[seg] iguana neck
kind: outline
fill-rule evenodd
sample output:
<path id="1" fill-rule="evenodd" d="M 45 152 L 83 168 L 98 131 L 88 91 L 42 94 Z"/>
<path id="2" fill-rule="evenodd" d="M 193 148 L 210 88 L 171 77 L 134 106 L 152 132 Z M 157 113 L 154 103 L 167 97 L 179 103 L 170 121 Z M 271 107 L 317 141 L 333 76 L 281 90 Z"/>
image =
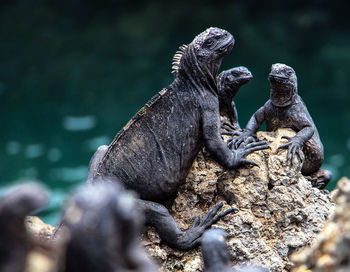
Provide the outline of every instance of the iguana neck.
<path id="1" fill-rule="evenodd" d="M 208 67 L 205 65 L 201 65 L 195 53 L 195 49 L 190 44 L 185 52 L 178 71 L 175 82 L 178 81 L 184 81 L 191 85 L 196 92 L 200 93 L 201 96 L 205 97 L 208 93 L 208 91 L 217 97 L 218 93 L 217 81 L 216 77 L 219 65 L 212 65 L 212 67 Z"/>
<path id="2" fill-rule="evenodd" d="M 282 99 L 279 97 L 278 90 L 280 90 L 281 89 L 275 86 L 271 86 L 270 91 L 270 99 L 272 104 L 276 107 L 277 107 L 281 108 L 290 106 L 298 103 L 298 93 L 296 88 L 293 88 L 293 90 L 290 90 L 289 97 L 288 99 Z"/>

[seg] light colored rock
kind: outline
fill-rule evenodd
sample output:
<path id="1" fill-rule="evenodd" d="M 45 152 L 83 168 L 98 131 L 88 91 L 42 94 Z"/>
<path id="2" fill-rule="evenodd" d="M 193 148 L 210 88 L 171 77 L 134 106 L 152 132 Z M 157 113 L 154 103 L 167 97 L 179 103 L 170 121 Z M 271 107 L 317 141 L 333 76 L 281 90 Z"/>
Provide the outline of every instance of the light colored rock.
<path id="1" fill-rule="evenodd" d="M 35 237 L 43 240 L 48 241 L 50 238 L 54 229 L 54 227 L 50 225 L 44 223 L 39 217 L 33 216 L 27 216 L 25 220 L 25 224 L 28 232 Z"/>
<path id="2" fill-rule="evenodd" d="M 226 202 L 222 210 L 232 207 L 238 208 L 239 212 L 235 214 L 229 214 L 214 226 L 224 229 L 228 235 L 228 245 L 234 264 L 255 263 L 268 267 L 272 271 L 290 271 L 292 264 L 289 259 L 290 254 L 295 250 L 310 244 L 323 227 L 324 222 L 333 206 L 328 191 L 321 191 L 312 187 L 310 182 L 300 173 L 302 164 L 296 157 L 291 167 L 286 161 L 286 150 L 276 150 L 280 146 L 288 141 L 281 136 L 291 136 L 296 135 L 292 130 L 281 129 L 276 132 L 267 133 L 262 131 L 258 133 L 259 139 L 267 141 L 271 149 L 256 152 L 247 157 L 258 163 L 259 167 L 242 167 L 236 170 L 225 170 L 213 160 L 207 152 L 202 150 L 195 161 L 185 183 L 180 189 L 176 198 L 169 210 L 181 227 L 186 229 L 191 226 L 195 216 L 200 215 L 202 219 L 207 211 L 221 201 Z M 148 251 L 162 266 L 162 271 L 202 271 L 200 248 L 185 252 L 174 250 L 161 243 L 159 239 L 154 240 L 154 231 L 150 230 L 144 239 Z M 153 239 L 152 242 L 147 236 Z"/>
<path id="3" fill-rule="evenodd" d="M 350 188 L 350 180 L 346 178 L 343 178 L 338 181 L 336 189 L 332 193 L 332 198 L 335 199 L 336 205 L 336 209 L 329 218 L 323 230 L 311 246 L 293 255 L 292 259 L 296 266 L 293 271 L 296 272 L 304 272 L 308 271 L 317 272 L 341 272 L 350 271 Z"/>
<path id="4" fill-rule="evenodd" d="M 48 224 L 45 224 L 39 217 L 33 216 L 27 216 L 25 220 L 25 226 L 33 241 L 32 248 L 30 252 L 27 257 L 26 263 L 26 267 L 24 272 L 59 272 L 59 265 L 58 265 L 60 253 L 61 252 L 58 247 L 56 248 L 50 239 L 51 236 L 54 230 L 54 227 Z"/>

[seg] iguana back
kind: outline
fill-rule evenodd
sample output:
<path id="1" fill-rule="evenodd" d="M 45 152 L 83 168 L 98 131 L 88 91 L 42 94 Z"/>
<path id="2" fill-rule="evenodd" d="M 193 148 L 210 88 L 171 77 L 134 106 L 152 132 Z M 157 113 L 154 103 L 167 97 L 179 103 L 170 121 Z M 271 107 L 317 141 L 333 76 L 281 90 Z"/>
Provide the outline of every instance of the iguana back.
<path id="1" fill-rule="evenodd" d="M 97 174 L 116 177 L 122 181 L 128 188 L 136 190 L 142 199 L 163 199 L 176 192 L 179 184 L 183 182 L 199 149 L 203 146 L 201 131 L 201 116 L 197 101 L 193 92 L 191 94 L 191 88 L 181 89 L 175 84 L 171 84 L 168 89 L 164 89 L 152 98 L 127 124 L 116 136 L 98 166 Z"/>

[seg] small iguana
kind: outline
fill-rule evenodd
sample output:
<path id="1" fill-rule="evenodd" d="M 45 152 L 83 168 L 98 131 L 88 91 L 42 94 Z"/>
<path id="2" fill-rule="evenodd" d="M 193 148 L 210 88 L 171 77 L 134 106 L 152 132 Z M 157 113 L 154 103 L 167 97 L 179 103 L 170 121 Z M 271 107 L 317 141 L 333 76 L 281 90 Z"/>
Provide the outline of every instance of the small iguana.
<path id="1" fill-rule="evenodd" d="M 254 143 L 248 146 L 242 145 L 236 149 L 230 150 L 220 135 L 220 120 L 217 81 L 217 73 L 223 57 L 232 50 L 234 39 L 230 32 L 217 28 L 211 27 L 197 36 L 190 44 L 182 46 L 174 56 L 173 71 L 175 78 L 173 83 L 153 97 L 129 122 L 117 135 L 111 144 L 107 147 L 101 147 L 95 154 L 90 164 L 88 183 L 94 183 L 95 177 L 104 176 L 116 178 L 129 189 L 135 190 L 141 199 L 138 204 L 143 208 L 146 219 L 146 223 L 155 227 L 163 241 L 175 248 L 182 249 L 189 249 L 199 244 L 199 239 L 206 229 L 225 215 L 235 210 L 229 209 L 216 216 L 223 203 L 211 209 L 201 223 L 197 217 L 192 227 L 184 231 L 180 229 L 165 207 L 159 203 L 174 198 L 180 185 L 184 183 L 193 162 L 203 145 L 223 167 L 232 169 L 244 164 L 256 164 L 244 157 L 257 150 L 268 148 L 265 142 Z"/>
<path id="2" fill-rule="evenodd" d="M 290 67 L 284 64 L 277 63 L 272 65 L 269 76 L 270 86 L 270 98 L 252 117 L 249 121 L 243 133 L 238 137 L 233 140 L 234 145 L 238 145 L 246 138 L 255 134 L 263 122 L 266 121 L 266 131 L 274 131 L 280 128 L 292 128 L 297 134 L 291 138 L 284 136 L 289 142 L 279 147 L 283 149 L 288 148 L 287 159 L 292 164 L 294 156 L 297 155 L 300 160 L 299 151 L 303 151 L 305 158 L 301 171 L 303 175 L 310 176 L 313 180 L 313 186 L 322 189 L 328 184 L 332 176 L 331 172 L 324 169 L 320 169 L 324 159 L 324 155 L 323 146 L 316 127 L 304 103 L 298 94 L 297 87 L 297 79 L 295 71 Z"/>
<path id="3" fill-rule="evenodd" d="M 240 66 L 221 72 L 218 77 L 218 93 L 219 101 L 220 115 L 228 118 L 230 122 L 224 122 L 222 127 L 225 131 L 221 135 L 226 135 L 235 136 L 240 135 L 242 131 L 238 121 L 238 117 L 237 110 L 235 104 L 233 100 L 235 96 L 241 87 L 245 84 L 251 81 L 253 77 L 252 74 L 246 67 Z M 230 143 L 228 142 L 228 143 L 230 147 Z"/>
<path id="4" fill-rule="evenodd" d="M 226 70 L 220 73 L 218 77 L 218 92 L 220 112 L 220 116 L 227 116 L 231 124 L 231 129 L 236 130 L 241 130 L 238 120 L 238 116 L 237 111 L 235 104 L 233 100 L 240 88 L 245 84 L 251 81 L 253 77 L 250 71 L 246 67 L 240 66 Z"/>

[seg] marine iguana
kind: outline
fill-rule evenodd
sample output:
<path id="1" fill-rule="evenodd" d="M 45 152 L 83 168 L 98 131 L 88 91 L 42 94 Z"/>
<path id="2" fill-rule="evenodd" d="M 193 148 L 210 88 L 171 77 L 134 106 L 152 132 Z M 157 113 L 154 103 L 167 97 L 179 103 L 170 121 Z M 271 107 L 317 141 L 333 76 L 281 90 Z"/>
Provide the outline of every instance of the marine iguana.
<path id="1" fill-rule="evenodd" d="M 160 203 L 166 200 L 173 199 L 180 185 L 184 183 L 187 175 L 197 154 L 204 146 L 222 166 L 232 169 L 244 164 L 256 164 L 244 157 L 257 150 L 268 148 L 265 142 L 260 142 L 249 145 L 241 145 L 237 148 L 230 150 L 226 144 L 221 138 L 218 94 L 217 83 L 217 72 L 221 64 L 222 58 L 231 51 L 234 43 L 234 38 L 228 31 L 212 27 L 197 36 L 190 44 L 182 46 L 174 56 L 173 71 L 175 78 L 172 84 L 155 95 L 129 122 L 116 136 L 108 148 L 102 148 L 93 156 L 88 182 L 92 184 L 97 176 L 106 176 L 117 178 L 129 189 L 135 190 L 141 199 L 138 204 L 143 208 L 146 219 L 146 223 L 155 227 L 162 240 L 172 247 L 184 250 L 197 246 L 203 232 L 222 217 L 235 210 L 230 209 L 216 215 L 223 204 L 219 204 L 209 211 L 201 223 L 197 217 L 192 227 L 184 231 L 180 229 L 166 208 Z M 94 161 L 99 157 L 103 157 L 99 162 Z"/>
<path id="2" fill-rule="evenodd" d="M 250 265 L 242 266 L 237 269 L 232 269 L 231 258 L 227 247 L 226 240 L 226 234 L 223 230 L 219 229 L 212 229 L 205 232 L 201 243 L 202 249 L 202 253 L 204 264 L 204 272 L 240 272 L 268 272 L 267 269 L 260 266 Z"/>
<path id="3" fill-rule="evenodd" d="M 139 237 L 143 224 L 143 219 L 141 211 L 137 209 L 135 199 L 133 195 L 130 191 L 126 191 L 118 182 L 108 179 L 95 185 L 89 185 L 79 191 L 72 197 L 66 209 L 60 234 L 66 246 L 64 257 L 64 272 L 74 272 L 78 271 L 91 272 L 113 272 L 115 271 L 154 272 L 158 271 L 155 265 L 150 262 L 140 244 Z"/>
<path id="4" fill-rule="evenodd" d="M 240 66 L 221 72 L 218 77 L 218 91 L 219 103 L 220 115 L 228 117 L 231 124 L 227 123 L 223 125 L 227 126 L 229 131 L 241 130 L 238 120 L 238 116 L 237 111 L 235 104 L 233 100 L 235 96 L 241 87 L 245 84 L 251 81 L 253 77 L 250 71 L 246 67 Z"/>
<path id="5" fill-rule="evenodd" d="M 46 191 L 39 185 L 32 183 L 15 186 L 5 193 L 0 200 L 0 271 L 13 272 L 24 272 L 28 254 L 35 245 L 35 241 L 30 236 L 25 227 L 25 217 L 34 211 L 44 206 L 47 202 L 48 196 Z"/>
<path id="6" fill-rule="evenodd" d="M 251 81 L 253 77 L 250 71 L 246 67 L 240 66 L 242 67 L 237 67 L 221 72 L 218 77 L 218 91 L 220 114 L 222 116 L 226 116 L 230 122 L 224 122 L 222 126 L 223 132 L 220 134 L 232 136 L 227 143 L 231 148 L 231 143 L 233 136 L 237 136 L 241 134 L 242 130 L 240 127 L 238 120 L 238 116 L 234 101 L 233 100 L 241 86 Z"/>
<path id="7" fill-rule="evenodd" d="M 270 73 L 268 77 L 271 85 L 270 92 L 270 98 L 263 107 L 256 111 L 248 123 L 243 133 L 232 141 L 237 146 L 247 137 L 256 133 L 263 121 L 266 121 L 266 131 L 274 131 L 280 128 L 292 128 L 297 134 L 291 138 L 284 136 L 289 142 L 278 148 L 284 149 L 288 148 L 287 159 L 292 165 L 295 154 L 300 158 L 299 151 L 303 151 L 305 157 L 301 171 L 303 175 L 310 176 L 313 180 L 313 186 L 322 189 L 328 184 L 332 176 L 331 172 L 324 169 L 320 169 L 324 159 L 324 155 L 323 146 L 316 127 L 304 103 L 298 94 L 297 87 L 297 79 L 295 71 L 290 67 L 284 64 L 277 63 L 272 65 Z"/>

